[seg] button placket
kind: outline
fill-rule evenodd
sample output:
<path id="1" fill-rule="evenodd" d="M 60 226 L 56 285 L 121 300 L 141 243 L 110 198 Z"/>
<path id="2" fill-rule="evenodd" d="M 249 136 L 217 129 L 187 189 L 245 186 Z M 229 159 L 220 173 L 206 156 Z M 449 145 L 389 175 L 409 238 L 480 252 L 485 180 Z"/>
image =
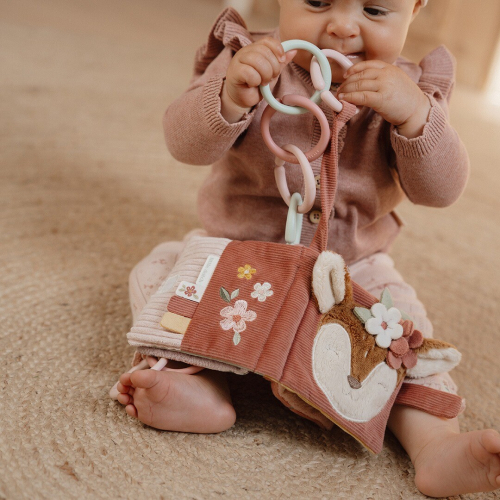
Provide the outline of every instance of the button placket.
<path id="1" fill-rule="evenodd" d="M 318 224 L 320 221 L 322 213 L 320 210 L 314 210 L 309 213 L 309 218 L 310 222 L 314 224 Z"/>

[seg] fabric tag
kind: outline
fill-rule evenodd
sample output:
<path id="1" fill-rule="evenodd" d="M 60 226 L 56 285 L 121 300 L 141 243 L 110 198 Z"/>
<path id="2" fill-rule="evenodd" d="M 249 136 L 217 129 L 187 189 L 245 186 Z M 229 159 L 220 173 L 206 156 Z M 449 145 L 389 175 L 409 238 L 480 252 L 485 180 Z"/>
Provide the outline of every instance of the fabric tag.
<path id="1" fill-rule="evenodd" d="M 199 303 L 202 297 L 205 290 L 196 284 L 190 283 L 186 281 L 182 281 L 179 285 L 175 293 L 177 296 Z"/>
<path id="2" fill-rule="evenodd" d="M 162 327 L 173 333 L 184 334 L 187 330 L 188 327 L 191 320 L 182 316 L 172 313 L 168 312 L 164 314 L 160 323 Z"/>
<path id="3" fill-rule="evenodd" d="M 207 286 L 216 268 L 220 258 L 218 255 L 210 254 L 207 258 L 203 267 L 197 279 L 196 284 L 201 288 L 205 289 Z"/>
<path id="4" fill-rule="evenodd" d="M 166 279 L 161 285 L 157 291 L 156 293 L 166 293 L 172 290 L 174 287 L 179 277 L 180 276 L 176 275 Z"/>

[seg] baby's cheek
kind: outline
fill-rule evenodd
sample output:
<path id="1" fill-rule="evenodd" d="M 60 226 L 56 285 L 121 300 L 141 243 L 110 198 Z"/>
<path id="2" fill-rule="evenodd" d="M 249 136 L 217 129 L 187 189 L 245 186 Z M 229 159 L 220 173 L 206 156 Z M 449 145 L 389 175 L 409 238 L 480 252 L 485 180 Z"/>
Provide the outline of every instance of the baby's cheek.
<path id="1" fill-rule="evenodd" d="M 388 63 L 393 64 L 402 52 L 405 40 L 405 34 L 391 31 L 389 32 L 383 32 L 377 36 L 369 39 L 371 40 L 365 40 L 365 54 L 366 60 L 380 60 Z"/>

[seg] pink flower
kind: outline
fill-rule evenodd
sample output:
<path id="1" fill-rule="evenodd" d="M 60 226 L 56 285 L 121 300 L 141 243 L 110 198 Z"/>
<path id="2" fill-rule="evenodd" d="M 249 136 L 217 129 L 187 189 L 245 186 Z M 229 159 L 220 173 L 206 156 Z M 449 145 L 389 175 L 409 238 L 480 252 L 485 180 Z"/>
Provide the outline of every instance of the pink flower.
<path id="1" fill-rule="evenodd" d="M 190 297 L 195 294 L 196 294 L 196 290 L 195 286 L 190 286 L 192 287 L 187 286 L 184 293 L 189 297 Z"/>
<path id="2" fill-rule="evenodd" d="M 248 303 L 244 300 L 237 300 L 234 307 L 228 306 L 222 309 L 220 313 L 225 319 L 220 321 L 220 325 L 223 330 L 228 330 L 233 329 L 234 332 L 243 332 L 246 328 L 246 321 L 250 322 L 256 320 L 257 314 L 253 311 L 247 310 Z"/>
<path id="3" fill-rule="evenodd" d="M 422 345 L 424 338 L 422 334 L 419 330 L 415 330 L 413 322 L 406 320 L 403 323 L 403 336 L 400 338 L 391 342 L 386 359 L 387 364 L 392 368 L 398 370 L 402 365 L 408 369 L 413 368 L 417 362 L 417 355 L 414 350 Z"/>

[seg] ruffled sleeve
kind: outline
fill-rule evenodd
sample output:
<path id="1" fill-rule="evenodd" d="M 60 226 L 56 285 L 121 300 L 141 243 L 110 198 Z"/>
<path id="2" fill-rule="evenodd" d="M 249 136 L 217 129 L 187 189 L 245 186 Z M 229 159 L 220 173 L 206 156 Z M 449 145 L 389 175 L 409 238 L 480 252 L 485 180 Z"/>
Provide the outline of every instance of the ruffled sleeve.
<path id="1" fill-rule="evenodd" d="M 235 52 L 254 41 L 243 20 L 236 10 L 229 8 L 222 12 L 212 27 L 207 42 L 197 51 L 194 67 L 194 75 L 186 92 L 173 102 L 166 111 L 163 122 L 167 146 L 172 156 L 181 162 L 196 165 L 209 165 L 218 160 L 233 145 L 236 140 L 249 126 L 256 110 L 244 115 L 238 123 L 228 123 L 221 114 L 221 104 L 220 97 L 227 69 Z"/>
<path id="2" fill-rule="evenodd" d="M 227 47 L 234 52 L 238 51 L 239 49 L 252 43 L 253 41 L 252 35 L 248 31 L 245 22 L 237 11 L 232 8 L 228 8 L 223 11 L 215 22 L 212 28 L 207 42 L 197 51 L 194 68 L 195 74 L 203 74 L 212 61 Z"/>
<path id="3" fill-rule="evenodd" d="M 418 84 L 422 91 L 428 95 L 432 96 L 438 100 L 440 99 L 449 101 L 455 81 L 456 65 L 455 59 L 445 46 L 442 45 L 431 52 L 423 58 L 419 65 L 422 71 Z"/>
<path id="4" fill-rule="evenodd" d="M 391 144 L 396 156 L 396 165 L 402 186 L 409 199 L 415 203 L 429 206 L 442 207 L 450 205 L 457 200 L 465 188 L 469 173 L 469 159 L 464 146 L 457 134 L 448 122 L 448 107 L 455 81 L 455 59 L 444 46 L 440 46 L 424 57 L 418 66 L 409 62 L 399 65 L 415 82 L 428 98 L 431 106 L 427 121 L 421 135 L 415 138 L 409 139 L 399 134 L 397 127 L 391 125 Z"/>

